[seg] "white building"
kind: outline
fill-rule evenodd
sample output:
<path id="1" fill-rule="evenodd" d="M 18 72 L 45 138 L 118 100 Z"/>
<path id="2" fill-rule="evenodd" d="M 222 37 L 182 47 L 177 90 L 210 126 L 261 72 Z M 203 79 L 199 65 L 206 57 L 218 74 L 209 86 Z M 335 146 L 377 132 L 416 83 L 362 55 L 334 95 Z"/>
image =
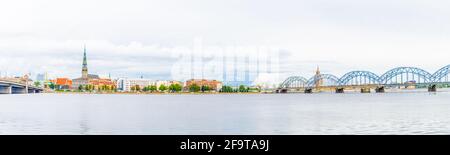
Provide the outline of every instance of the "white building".
<path id="1" fill-rule="evenodd" d="M 150 79 L 133 79 L 123 78 L 119 78 L 117 81 L 117 89 L 118 91 L 127 92 L 131 91 L 131 87 L 134 86 L 138 85 L 141 89 L 150 85 L 155 85 L 155 81 L 154 81 Z"/>
<path id="2" fill-rule="evenodd" d="M 168 87 L 172 84 L 178 84 L 183 85 L 182 82 L 176 81 L 155 80 L 147 79 L 142 79 L 138 78 L 138 79 L 119 78 L 117 81 L 117 90 L 119 91 L 126 92 L 130 92 L 132 87 L 138 85 L 142 90 L 144 87 L 151 86 L 156 86 L 158 90 L 159 89 L 161 85 L 166 85 L 164 86 Z"/>

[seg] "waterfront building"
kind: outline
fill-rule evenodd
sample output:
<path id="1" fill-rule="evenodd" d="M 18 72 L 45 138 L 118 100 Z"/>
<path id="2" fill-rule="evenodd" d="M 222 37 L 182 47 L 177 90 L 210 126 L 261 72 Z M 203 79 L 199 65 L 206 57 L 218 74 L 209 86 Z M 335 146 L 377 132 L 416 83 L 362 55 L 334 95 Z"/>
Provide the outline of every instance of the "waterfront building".
<path id="1" fill-rule="evenodd" d="M 252 84 L 253 87 L 256 87 L 260 89 L 274 89 L 278 88 L 279 84 L 279 79 L 277 74 L 261 73 L 254 81 Z M 238 86 L 236 87 L 235 85 L 235 88 L 238 88 Z"/>
<path id="2" fill-rule="evenodd" d="M 57 89 L 62 90 L 66 90 L 71 89 L 72 85 L 72 80 L 68 78 L 58 78 L 55 80 L 55 84 L 57 88 Z"/>
<path id="3" fill-rule="evenodd" d="M 171 81 L 163 80 L 159 80 L 157 81 L 152 85 L 156 85 L 158 89 L 161 85 L 163 85 L 168 87 L 173 84 L 178 84 L 182 86 L 183 86 L 183 83 L 179 81 Z"/>
<path id="4" fill-rule="evenodd" d="M 150 79 L 145 79 L 141 78 L 137 79 L 121 78 L 119 78 L 116 83 L 117 89 L 119 91 L 125 92 L 129 92 L 132 91 L 132 87 L 135 86 L 139 86 L 140 90 L 141 89 L 150 85 L 154 85 L 156 84 L 155 81 L 154 81 Z"/>
<path id="5" fill-rule="evenodd" d="M 222 87 L 223 86 L 222 82 L 215 80 L 199 79 L 192 79 L 187 81 L 186 81 L 184 85 L 185 89 L 189 89 L 189 87 L 195 84 L 195 85 L 202 86 L 207 86 L 212 90 L 219 91 Z"/>
<path id="6" fill-rule="evenodd" d="M 405 84 L 406 86 L 405 85 L 406 89 L 416 89 L 416 83 L 418 83 L 414 80 L 409 81 L 405 82 Z"/>
<path id="7" fill-rule="evenodd" d="M 98 75 L 88 74 L 87 57 L 86 51 L 86 47 L 84 47 L 84 51 L 82 67 L 82 76 L 79 78 L 73 79 L 72 82 L 72 87 L 73 89 L 77 89 L 81 86 L 83 86 L 91 84 L 90 81 L 95 80 L 96 80 L 100 79 Z"/>
<path id="8" fill-rule="evenodd" d="M 158 90 L 162 84 L 167 87 L 168 87 L 173 84 L 178 84 L 182 86 L 183 86 L 183 83 L 179 81 L 161 80 L 156 80 L 140 78 L 135 79 L 129 78 L 119 78 L 116 83 L 117 89 L 119 91 L 125 92 L 129 92 L 132 91 L 132 87 L 139 86 L 139 87 L 141 90 L 145 87 L 150 86 L 156 86 Z"/>
<path id="9" fill-rule="evenodd" d="M 116 83 L 110 79 L 108 78 L 99 78 L 97 79 L 93 79 L 89 80 L 89 84 L 92 85 L 95 90 L 97 90 L 104 87 L 105 86 L 109 88 L 111 90 L 116 88 Z"/>
<path id="10" fill-rule="evenodd" d="M 161 85 L 168 86 L 170 85 L 170 81 L 165 81 L 157 80 L 159 81 L 155 81 L 154 86 L 155 84 L 157 88 L 160 88 Z"/>

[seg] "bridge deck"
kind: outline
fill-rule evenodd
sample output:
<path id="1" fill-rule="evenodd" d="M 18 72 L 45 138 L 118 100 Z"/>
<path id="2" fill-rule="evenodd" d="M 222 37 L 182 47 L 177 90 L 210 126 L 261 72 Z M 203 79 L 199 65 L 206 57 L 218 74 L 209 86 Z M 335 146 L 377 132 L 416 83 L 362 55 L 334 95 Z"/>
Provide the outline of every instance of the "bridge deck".
<path id="1" fill-rule="evenodd" d="M 20 83 L 12 81 L 0 80 L 0 94 L 20 94 L 35 93 L 39 93 L 43 92 L 43 88 L 35 87 L 36 86 L 27 85 L 23 83 Z"/>

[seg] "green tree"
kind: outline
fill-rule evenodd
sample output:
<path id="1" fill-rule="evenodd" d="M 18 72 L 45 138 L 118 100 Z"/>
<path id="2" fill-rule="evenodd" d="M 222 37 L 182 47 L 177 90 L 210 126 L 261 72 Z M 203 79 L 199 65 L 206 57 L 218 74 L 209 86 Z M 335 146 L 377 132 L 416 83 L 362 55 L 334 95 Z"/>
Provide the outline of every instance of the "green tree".
<path id="1" fill-rule="evenodd" d="M 247 89 L 244 85 L 240 85 L 239 88 L 239 92 L 246 92 L 247 90 Z"/>
<path id="2" fill-rule="evenodd" d="M 136 91 L 141 91 L 141 87 L 138 85 L 136 85 Z"/>
<path id="3" fill-rule="evenodd" d="M 87 85 L 84 86 L 85 91 L 89 91 L 89 86 Z"/>
<path id="4" fill-rule="evenodd" d="M 206 85 L 202 85 L 204 86 L 201 86 L 201 90 L 202 92 L 209 91 L 210 91 L 210 87 Z"/>
<path id="5" fill-rule="evenodd" d="M 180 92 L 182 90 L 182 86 L 179 84 L 172 84 L 169 86 L 169 90 L 172 92 Z"/>
<path id="6" fill-rule="evenodd" d="M 90 85 L 85 85 L 84 87 L 86 91 L 91 91 L 92 90 L 92 86 Z"/>
<path id="7" fill-rule="evenodd" d="M 201 87 L 196 84 L 194 84 L 190 86 L 189 89 L 190 92 L 199 92 L 201 88 L 199 88 Z"/>
<path id="8" fill-rule="evenodd" d="M 229 86 L 222 86 L 222 87 L 220 91 L 221 92 L 226 93 L 230 93 L 234 92 L 233 88 Z"/>
<path id="9" fill-rule="evenodd" d="M 175 91 L 177 92 L 181 92 L 183 88 L 183 86 L 179 84 L 175 84 Z"/>
<path id="10" fill-rule="evenodd" d="M 55 85 L 52 81 L 49 85 L 49 88 L 54 90 L 55 89 Z"/>
<path id="11" fill-rule="evenodd" d="M 111 88 L 112 91 L 115 92 L 117 91 L 117 87 L 114 85 L 112 85 Z"/>
<path id="12" fill-rule="evenodd" d="M 133 92 L 137 92 L 141 91 L 141 89 L 139 85 L 135 85 L 131 87 L 131 89 Z"/>
<path id="13" fill-rule="evenodd" d="M 79 85 L 78 90 L 81 91 L 83 90 L 83 85 Z"/>
<path id="14" fill-rule="evenodd" d="M 34 84 L 35 87 L 40 87 L 41 86 L 41 82 L 37 81 L 35 81 Z"/>
<path id="15" fill-rule="evenodd" d="M 163 92 L 167 90 L 167 87 L 166 86 L 162 84 L 163 85 L 160 85 L 159 89 L 162 93 Z"/>
<path id="16" fill-rule="evenodd" d="M 148 92 L 149 90 L 149 86 L 145 86 L 143 89 L 144 92 Z"/>
<path id="17" fill-rule="evenodd" d="M 157 90 L 157 86 L 155 85 L 151 85 L 153 86 L 150 86 L 149 90 L 152 92 L 155 92 Z"/>
<path id="18" fill-rule="evenodd" d="M 105 85 L 105 90 L 107 91 L 111 91 L 112 90 L 112 86 L 110 85 Z"/>
<path id="19" fill-rule="evenodd" d="M 175 88 L 174 84 L 169 85 L 169 88 L 168 88 L 170 92 L 175 92 L 175 90 L 174 86 Z"/>

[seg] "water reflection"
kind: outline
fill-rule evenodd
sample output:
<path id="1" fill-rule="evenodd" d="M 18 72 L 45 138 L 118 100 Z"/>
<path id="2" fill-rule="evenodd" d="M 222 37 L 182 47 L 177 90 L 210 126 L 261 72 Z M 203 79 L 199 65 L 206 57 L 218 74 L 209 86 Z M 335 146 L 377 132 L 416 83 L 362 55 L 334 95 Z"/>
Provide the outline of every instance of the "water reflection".
<path id="1" fill-rule="evenodd" d="M 431 93 L 423 92 L 408 92 L 406 93 L 364 94 L 355 93 L 337 94 L 328 93 L 314 94 L 277 94 L 255 95 L 72 95 L 50 94 L 18 95 L 0 95 L 0 134 L 450 134 L 450 119 L 448 115 L 450 111 L 450 92 Z"/>

